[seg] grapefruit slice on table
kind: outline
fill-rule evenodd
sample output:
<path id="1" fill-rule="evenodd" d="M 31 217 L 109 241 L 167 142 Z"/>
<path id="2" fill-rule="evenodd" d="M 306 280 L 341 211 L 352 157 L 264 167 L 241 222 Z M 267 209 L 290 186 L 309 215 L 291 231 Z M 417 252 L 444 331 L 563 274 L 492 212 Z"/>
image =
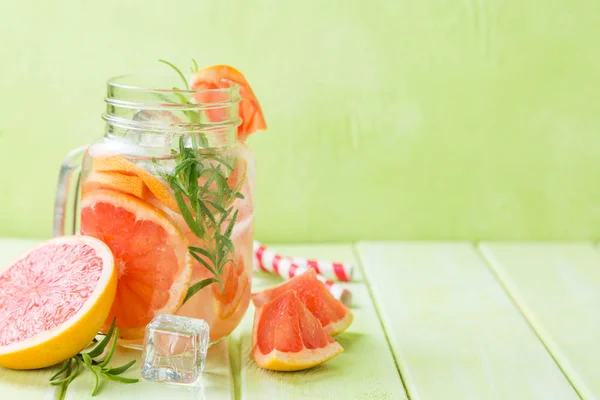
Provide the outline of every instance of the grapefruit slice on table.
<path id="1" fill-rule="evenodd" d="M 333 336 L 337 335 L 347 329 L 353 321 L 353 316 L 352 312 L 333 296 L 327 289 L 323 283 L 318 280 L 314 269 L 308 269 L 307 271 L 275 287 L 261 291 L 252 295 L 252 301 L 256 307 L 260 307 L 267 303 L 282 293 L 291 289 L 295 290 L 297 295 L 300 300 L 321 323 L 325 331 Z"/>
<path id="2" fill-rule="evenodd" d="M 109 248 L 98 239 L 85 236 L 55 238 L 42 243 L 14 260 L 0 276 L 0 366 L 16 369 L 36 369 L 53 365 L 72 357 L 89 344 L 105 322 L 115 296 L 117 277 L 113 257 Z"/>
<path id="3" fill-rule="evenodd" d="M 266 123 L 258 100 L 244 75 L 236 69 L 227 65 L 215 65 L 196 72 L 192 77 L 189 85 L 192 90 L 207 90 L 195 94 L 194 97 L 198 103 L 213 103 L 217 104 L 228 100 L 222 92 L 209 90 L 231 87 L 233 83 L 239 85 L 239 91 L 241 98 L 238 106 L 239 110 L 239 116 L 242 122 L 238 129 L 238 139 L 243 142 L 251 134 L 257 131 L 267 129 Z M 213 122 L 223 122 L 230 118 L 227 114 L 227 109 L 217 105 L 215 108 L 206 112 L 209 118 Z"/>
<path id="4" fill-rule="evenodd" d="M 123 193 L 100 190 L 84 194 L 82 201 L 81 222 L 81 233 L 99 238 L 108 245 L 114 255 L 118 276 L 118 283 L 115 299 L 110 312 L 107 324 L 115 317 L 121 338 L 130 340 L 143 338 L 145 327 L 156 314 L 175 313 L 181 305 L 188 289 L 192 273 L 191 259 L 187 250 L 188 240 L 165 214 L 143 201 Z"/>
<path id="5" fill-rule="evenodd" d="M 311 313 L 296 295 L 295 291 L 290 289 L 284 292 L 262 307 L 256 309 L 253 331 L 253 341 L 252 356 L 259 367 L 281 371 L 292 371 L 306 369 L 322 363 L 334 357 L 343 351 L 342 346 L 333 339 L 323 328 L 320 323 Z"/>

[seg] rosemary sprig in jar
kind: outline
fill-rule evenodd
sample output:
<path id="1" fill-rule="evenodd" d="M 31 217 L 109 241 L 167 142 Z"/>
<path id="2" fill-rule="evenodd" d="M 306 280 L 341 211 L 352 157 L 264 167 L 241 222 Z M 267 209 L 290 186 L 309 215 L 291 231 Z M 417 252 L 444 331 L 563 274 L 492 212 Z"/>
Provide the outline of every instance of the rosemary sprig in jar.
<path id="1" fill-rule="evenodd" d="M 179 209 L 184 220 L 195 236 L 205 243 L 205 247 L 188 246 L 188 250 L 191 256 L 210 272 L 212 276 L 196 283 L 189 288 L 184 299 L 184 303 L 196 293 L 212 283 L 217 283 L 223 290 L 222 273 L 227 262 L 235 262 L 234 258 L 235 248 L 230 238 L 239 213 L 232 205 L 235 200 L 245 198 L 240 192 L 243 181 L 237 182 L 235 187 L 231 188 L 227 179 L 234 169 L 217 150 L 209 148 L 208 141 L 203 133 L 192 133 L 187 136 L 192 147 L 185 147 L 186 137 L 179 136 L 178 150 L 174 150 L 176 165 L 172 171 L 167 171 L 154 159 L 154 165 L 159 174 L 169 185 L 173 192 Z M 191 124 L 198 124 L 199 113 L 187 110 L 185 114 Z M 174 69 L 184 82 L 186 89 L 190 88 L 182 72 L 175 65 L 163 60 L 159 60 Z M 181 103 L 189 104 L 188 100 L 180 93 L 175 93 Z M 197 70 L 197 65 L 194 60 L 192 71 Z"/>

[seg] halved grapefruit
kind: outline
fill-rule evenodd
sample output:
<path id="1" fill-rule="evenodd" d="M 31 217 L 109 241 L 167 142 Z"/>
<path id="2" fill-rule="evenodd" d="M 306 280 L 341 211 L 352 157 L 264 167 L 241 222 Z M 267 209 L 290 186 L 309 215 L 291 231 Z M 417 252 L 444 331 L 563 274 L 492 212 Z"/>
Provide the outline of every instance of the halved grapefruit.
<path id="1" fill-rule="evenodd" d="M 16 369 L 36 369 L 53 365 L 72 357 L 88 345 L 101 328 L 109 313 L 116 291 L 117 275 L 111 250 L 98 239 L 85 236 L 53 238 L 26 252 L 11 263 L 0 276 L 0 366 Z"/>
<path id="2" fill-rule="evenodd" d="M 114 255 L 118 276 L 117 292 L 107 322 L 110 323 L 115 316 L 121 338 L 131 340 L 143 338 L 145 327 L 155 315 L 175 313 L 181 305 L 187 291 L 192 274 L 191 259 L 187 251 L 188 241 L 182 233 L 165 214 L 145 202 L 127 194 L 110 191 L 99 190 L 82 194 L 81 231 L 84 235 L 96 237 L 108 245 Z"/>
<path id="3" fill-rule="evenodd" d="M 284 292 L 265 305 L 256 310 L 253 331 L 253 341 L 252 356 L 259 367 L 267 369 L 281 371 L 292 371 L 310 368 L 331 359 L 343 351 L 342 346 L 338 343 L 326 332 L 318 321 L 296 295 L 295 291 L 290 289 Z"/>
<path id="4" fill-rule="evenodd" d="M 295 290 L 297 295 L 300 300 L 321 323 L 325 331 L 333 336 L 337 335 L 347 329 L 353 321 L 353 313 L 347 308 L 330 293 L 322 282 L 318 280 L 314 269 L 308 269 L 307 271 L 275 287 L 261 291 L 252 295 L 252 301 L 256 307 L 260 307 L 267 303 L 282 293 L 291 289 Z"/>

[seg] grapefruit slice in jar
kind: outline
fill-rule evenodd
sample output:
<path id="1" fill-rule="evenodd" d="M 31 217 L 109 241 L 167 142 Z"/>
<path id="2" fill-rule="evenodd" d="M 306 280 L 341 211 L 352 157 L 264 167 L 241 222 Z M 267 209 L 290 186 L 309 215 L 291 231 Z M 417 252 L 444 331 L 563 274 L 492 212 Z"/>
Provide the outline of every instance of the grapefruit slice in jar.
<path id="1" fill-rule="evenodd" d="M 85 236 L 57 237 L 42 243 L 14 260 L 0 276 L 0 366 L 16 369 L 35 369 L 51 366 L 72 357 L 88 345 L 101 328 L 108 315 L 116 292 L 117 278 L 113 256 L 109 248 L 98 239 Z"/>
<path id="2" fill-rule="evenodd" d="M 217 285 L 212 285 L 213 292 L 219 306 L 219 315 L 220 319 L 225 320 L 229 318 L 241 307 L 246 309 L 249 303 L 251 291 L 249 279 L 245 272 L 244 261 L 242 257 L 237 257 L 238 261 L 235 264 L 231 261 L 225 264 L 221 278 L 223 283 L 222 289 Z"/>
<path id="3" fill-rule="evenodd" d="M 330 293 L 322 282 L 317 279 L 316 272 L 312 268 L 277 286 L 259 292 L 252 295 L 252 300 L 255 306 L 259 307 L 267 303 L 284 292 L 291 289 L 296 291 L 297 295 L 300 300 L 314 315 L 321 323 L 326 332 L 334 336 L 344 331 L 349 327 L 353 320 L 353 313 Z"/>
<path id="4" fill-rule="evenodd" d="M 82 192 L 87 192 L 100 189 L 114 190 L 132 195 L 141 199 L 149 196 L 147 187 L 146 187 L 141 179 L 134 175 L 123 174 L 118 172 L 110 172 L 92 171 L 86 178 L 82 188 Z"/>
<path id="5" fill-rule="evenodd" d="M 294 290 L 287 290 L 268 303 L 256 310 L 253 331 L 253 341 L 252 356 L 259 367 L 267 369 L 281 371 L 293 371 L 305 369 L 318 365 L 334 357 L 343 351 L 342 346 L 333 339 L 323 328 L 320 323 L 300 300 Z"/>
<path id="6" fill-rule="evenodd" d="M 189 85 L 192 90 L 203 90 L 193 96 L 198 103 L 215 104 L 215 108 L 207 110 L 206 113 L 211 122 L 224 122 L 232 118 L 226 114 L 229 107 L 222 107 L 217 103 L 222 103 L 228 100 L 225 94 L 214 89 L 221 89 L 230 87 L 234 84 L 239 85 L 239 91 L 241 98 L 238 106 L 239 112 L 239 116 L 242 122 L 238 129 L 238 140 L 245 141 L 248 136 L 253 133 L 260 130 L 265 130 L 267 127 L 259 102 L 248 82 L 243 74 L 235 68 L 228 65 L 215 65 L 196 72 L 192 77 Z"/>
<path id="7" fill-rule="evenodd" d="M 152 173 L 121 156 L 111 155 L 113 156 L 97 156 L 93 158 L 92 169 L 96 171 L 108 173 L 117 173 L 127 175 L 133 175 L 139 178 L 151 193 L 171 210 L 177 213 L 180 212 L 175 199 L 167 185 L 164 181 L 156 177 Z M 113 182 L 114 186 L 117 183 Z"/>
<path id="8" fill-rule="evenodd" d="M 155 315 L 175 313 L 181 305 L 186 294 L 192 274 L 191 259 L 187 251 L 188 241 L 182 233 L 165 214 L 145 202 L 126 194 L 116 192 L 100 190 L 84 194 L 82 201 L 81 222 L 81 232 L 86 235 L 96 237 L 106 243 L 113 253 L 118 275 L 118 282 L 115 299 L 106 322 L 109 324 L 116 316 L 116 324 L 119 328 L 119 337 L 128 340 L 137 340 L 143 337 L 145 327 Z"/>

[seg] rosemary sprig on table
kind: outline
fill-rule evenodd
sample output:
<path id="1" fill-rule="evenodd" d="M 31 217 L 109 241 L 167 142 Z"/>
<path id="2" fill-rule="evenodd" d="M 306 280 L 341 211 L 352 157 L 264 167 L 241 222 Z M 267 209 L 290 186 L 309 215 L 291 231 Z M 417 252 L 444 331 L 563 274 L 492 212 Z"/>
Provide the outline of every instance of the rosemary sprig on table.
<path id="1" fill-rule="evenodd" d="M 245 198 L 239 191 L 243 181 L 237 182 L 236 187 L 231 188 L 227 179 L 234 169 L 222 156 L 210 148 L 206 136 L 202 133 L 191 133 L 187 136 L 190 140 L 191 146 L 186 147 L 185 136 L 179 136 L 179 149 L 173 151 L 177 166 L 171 171 L 167 171 L 154 159 L 154 165 L 161 177 L 166 180 L 173 191 L 179 209 L 188 227 L 207 246 L 203 247 L 188 246 L 188 250 L 191 256 L 208 270 L 213 275 L 189 287 L 184 299 L 184 303 L 198 291 L 213 283 L 217 283 L 223 289 L 222 275 L 225 265 L 229 262 L 235 263 L 233 256 L 235 251 L 231 236 L 238 214 L 232 205 L 236 198 Z M 184 111 L 184 115 L 188 118 L 190 125 L 199 124 L 201 113 L 193 111 Z M 186 89 L 190 89 L 182 72 L 170 62 L 159 60 L 173 69 L 183 79 Z M 182 104 L 191 104 L 182 93 L 174 93 Z M 198 70 L 197 63 L 193 59 L 192 73 Z"/>
<path id="2" fill-rule="evenodd" d="M 114 318 L 109 330 L 101 342 L 88 352 L 82 352 L 64 362 L 63 365 L 57 373 L 50 378 L 50 384 L 54 386 L 60 386 L 61 390 L 59 398 L 60 400 L 64 399 L 69 384 L 80 374 L 81 366 L 93 373 L 95 377 L 95 385 L 92 392 L 92 396 L 98 395 L 100 387 L 101 379 L 104 378 L 114 381 L 124 383 L 135 383 L 140 380 L 136 379 L 126 378 L 119 376 L 135 364 L 135 360 L 132 361 L 119 367 L 111 367 L 107 366 L 114 354 L 117 344 L 118 330 L 115 326 L 115 320 Z M 100 361 L 94 360 L 102 355 L 109 343 L 113 342 L 104 360 Z"/>

